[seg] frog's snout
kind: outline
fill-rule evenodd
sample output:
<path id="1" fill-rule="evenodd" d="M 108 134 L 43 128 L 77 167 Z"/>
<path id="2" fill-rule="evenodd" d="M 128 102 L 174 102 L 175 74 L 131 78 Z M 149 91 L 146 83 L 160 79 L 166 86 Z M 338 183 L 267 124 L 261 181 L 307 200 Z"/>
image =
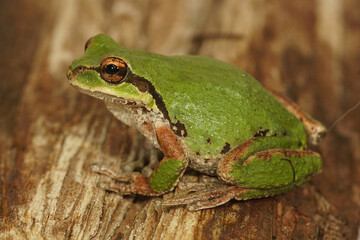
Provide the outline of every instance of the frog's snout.
<path id="1" fill-rule="evenodd" d="M 69 70 L 66 75 L 70 83 L 71 82 L 76 78 L 76 76 L 80 73 L 81 73 L 85 70 L 87 69 L 83 66 L 79 66 L 73 69 L 69 69 Z"/>
<path id="2" fill-rule="evenodd" d="M 66 74 L 67 79 L 70 81 L 72 80 L 72 72 L 70 69 Z"/>

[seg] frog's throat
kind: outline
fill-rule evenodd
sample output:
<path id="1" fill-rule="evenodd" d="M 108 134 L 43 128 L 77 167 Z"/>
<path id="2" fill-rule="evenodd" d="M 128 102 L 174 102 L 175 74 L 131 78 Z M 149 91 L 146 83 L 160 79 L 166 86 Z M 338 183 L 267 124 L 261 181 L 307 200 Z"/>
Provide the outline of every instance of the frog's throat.
<path id="1" fill-rule="evenodd" d="M 178 120 L 175 122 L 171 121 L 169 114 L 162 97 L 160 93 L 157 92 L 154 86 L 150 81 L 145 78 L 132 73 L 131 69 L 129 67 L 129 71 L 124 80 L 124 82 L 129 83 L 133 85 L 141 92 L 148 92 L 153 97 L 158 108 L 162 113 L 165 119 L 169 121 L 171 128 L 177 136 L 183 137 L 187 137 L 187 131 L 185 125 Z M 102 100 L 120 104 L 131 105 L 138 107 L 145 107 L 144 103 L 140 101 L 132 100 L 125 99 L 117 96 L 116 97 L 109 94 L 103 93 L 96 91 L 86 91 L 75 85 L 73 85 L 71 79 L 75 78 L 75 76 L 87 70 L 92 70 L 97 71 L 100 75 L 100 67 L 88 66 L 79 66 L 74 69 L 69 71 L 67 74 L 70 84 L 77 88 L 81 92 Z"/>

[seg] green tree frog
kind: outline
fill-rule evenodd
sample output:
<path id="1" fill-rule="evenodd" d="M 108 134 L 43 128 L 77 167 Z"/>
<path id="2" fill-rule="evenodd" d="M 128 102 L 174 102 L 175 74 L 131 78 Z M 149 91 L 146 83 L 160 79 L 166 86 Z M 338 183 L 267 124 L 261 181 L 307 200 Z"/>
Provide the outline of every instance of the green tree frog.
<path id="1" fill-rule="evenodd" d="M 126 124 L 135 128 L 151 141 L 153 145 L 164 153 L 164 157 L 148 178 L 136 172 L 118 177 L 121 181 L 115 190 L 122 195 L 133 195 L 158 196 L 173 190 L 188 167 L 202 173 L 216 177 L 224 183 L 219 187 L 208 187 L 187 197 L 163 201 L 165 205 L 179 205 L 186 204 L 193 210 L 215 207 L 225 203 L 232 199 L 242 200 L 272 196 L 289 190 L 306 182 L 322 169 L 322 160 L 318 153 L 307 150 L 307 136 L 314 145 L 321 140 L 326 130 L 323 125 L 303 112 L 293 103 L 281 95 L 263 88 L 261 84 L 249 74 L 231 65 L 218 60 L 200 56 L 165 56 L 138 50 L 129 49 L 119 45 L 107 35 L 101 34 L 88 40 L 85 47 L 85 54 L 73 62 L 67 75 L 70 84 L 82 92 L 102 100 L 113 115 Z"/>

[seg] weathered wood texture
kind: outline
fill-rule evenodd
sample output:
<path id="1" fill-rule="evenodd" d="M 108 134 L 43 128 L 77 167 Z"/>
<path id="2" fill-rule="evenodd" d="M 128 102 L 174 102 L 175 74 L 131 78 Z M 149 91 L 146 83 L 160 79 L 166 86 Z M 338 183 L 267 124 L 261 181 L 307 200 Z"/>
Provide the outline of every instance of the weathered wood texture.
<path id="1" fill-rule="evenodd" d="M 289 193 L 272 198 L 241 202 L 233 201 L 223 206 L 205 211 L 189 212 L 184 208 L 156 209 L 152 198 L 124 198 L 97 187 L 102 178 L 90 171 L 90 165 L 95 162 L 118 168 L 122 162 L 155 153 L 136 132 L 114 119 L 99 100 L 80 94 L 68 85 L 65 74 L 71 61 L 82 54 L 84 42 L 95 33 L 105 32 L 124 45 L 170 55 L 191 53 L 214 57 L 231 63 L 251 73 L 266 86 L 281 91 L 297 102 L 304 109 L 328 126 L 340 115 L 356 103 L 360 96 L 360 2 L 352 0 L 318 0 L 314 1 L 262 0 L 245 1 L 233 0 L 218 1 L 214 0 L 178 1 L 156 0 L 91 1 L 79 0 L 49 1 L 12 0 L 0 2 L 0 61 L 0 116 L 1 228 L 0 239 L 304 239 L 357 239 L 360 213 L 360 110 L 354 111 L 333 130 L 319 147 L 310 147 L 323 154 L 324 170 L 309 183 Z"/>

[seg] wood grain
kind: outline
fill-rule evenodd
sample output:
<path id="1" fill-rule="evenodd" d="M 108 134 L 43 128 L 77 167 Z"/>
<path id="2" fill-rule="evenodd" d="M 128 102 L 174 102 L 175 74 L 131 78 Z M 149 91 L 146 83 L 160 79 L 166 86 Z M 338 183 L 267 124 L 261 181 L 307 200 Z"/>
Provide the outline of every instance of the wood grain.
<path id="1" fill-rule="evenodd" d="M 267 87 L 282 92 L 327 126 L 359 100 L 360 96 L 360 2 L 348 0 L 287 1 L 283 0 L 224 1 L 210 0 L 187 1 L 145 0 L 91 1 L 80 0 L 48 1 L 13 0 L 0 2 L 0 34 L 1 38 L 0 71 L 0 168 L 1 178 L 0 239 L 356 239 L 359 231 L 360 209 L 360 109 L 355 110 L 335 127 L 319 147 L 309 147 L 323 154 L 324 170 L 307 184 L 291 192 L 272 198 L 239 202 L 233 201 L 217 208 L 192 213 L 181 207 L 165 209 L 158 208 L 157 198 L 123 197 L 105 191 L 98 186 L 104 178 L 89 171 L 92 163 L 104 164 L 117 170 L 126 162 L 157 158 L 158 153 L 134 130 L 115 120 L 100 101 L 79 93 L 68 84 L 65 75 L 71 61 L 82 54 L 84 44 L 89 37 L 101 32 L 107 33 L 127 47 L 143 49 L 169 55 L 194 54 L 210 56 L 233 64 L 251 73 Z M 188 179 L 196 177 L 189 174 Z"/>

